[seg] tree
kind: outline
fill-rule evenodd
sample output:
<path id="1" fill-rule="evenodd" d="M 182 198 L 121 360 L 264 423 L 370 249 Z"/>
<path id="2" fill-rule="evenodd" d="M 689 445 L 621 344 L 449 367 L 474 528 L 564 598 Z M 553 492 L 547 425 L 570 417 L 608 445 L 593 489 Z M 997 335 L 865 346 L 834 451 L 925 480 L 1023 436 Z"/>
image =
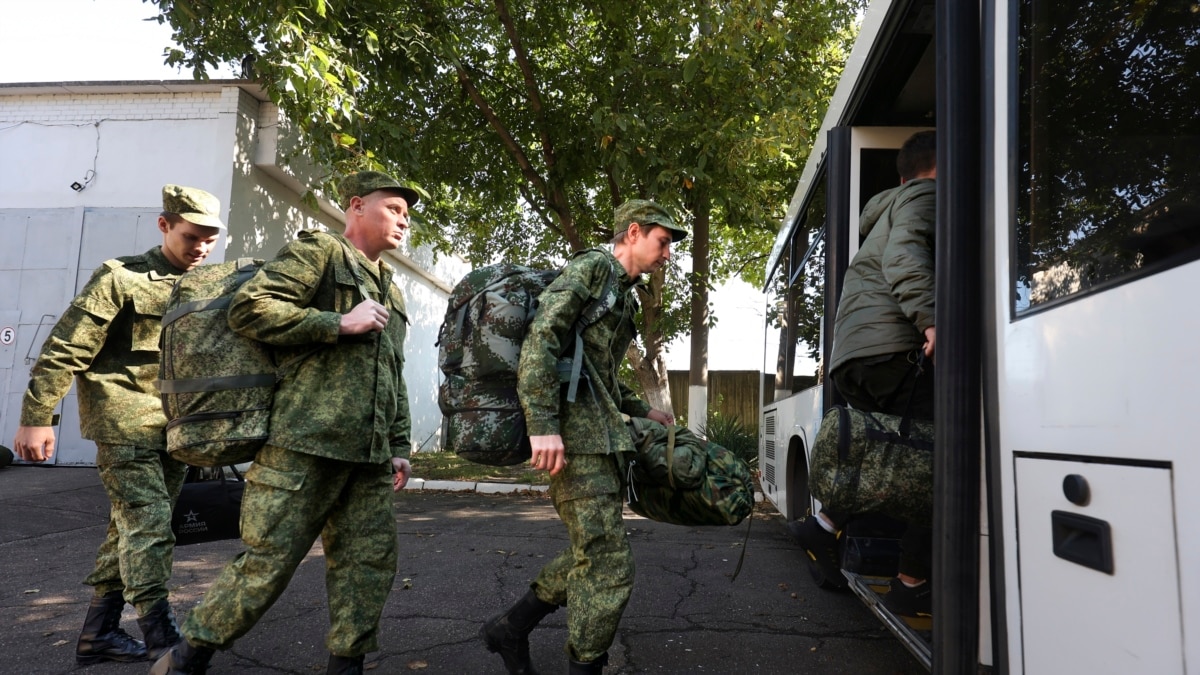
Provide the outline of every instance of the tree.
<path id="1" fill-rule="evenodd" d="M 256 75 L 287 116 L 300 127 L 311 156 L 331 167 L 383 167 L 405 176 L 427 191 L 413 240 L 462 253 L 475 264 L 502 259 L 536 263 L 610 239 L 612 207 L 631 197 L 651 198 L 690 214 L 695 235 L 687 245 L 702 253 L 689 280 L 676 271 L 650 279 L 653 293 L 643 301 L 645 360 L 635 354 L 638 376 L 652 404 L 668 407 L 661 347 L 693 318 L 694 333 L 708 329 L 707 288 L 770 246 L 790 185 L 809 145 L 806 131 L 813 127 L 861 0 L 823 0 L 809 3 L 676 1 L 573 3 L 440 0 L 315 0 L 260 3 L 247 0 L 154 0 L 182 48 L 169 54 L 168 63 L 191 66 L 199 78 L 218 62 L 238 62 L 253 53 Z M 688 284 L 701 293 L 685 303 Z M 712 245 L 712 265 L 702 252 Z"/>

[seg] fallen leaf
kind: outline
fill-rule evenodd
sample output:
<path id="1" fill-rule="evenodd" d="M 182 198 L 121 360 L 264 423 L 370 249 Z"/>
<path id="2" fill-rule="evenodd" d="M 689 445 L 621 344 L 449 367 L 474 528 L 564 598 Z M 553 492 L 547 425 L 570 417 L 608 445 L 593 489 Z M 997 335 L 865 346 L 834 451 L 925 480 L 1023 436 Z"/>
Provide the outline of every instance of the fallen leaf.
<path id="1" fill-rule="evenodd" d="M 31 594 L 40 593 L 40 589 L 28 589 L 22 592 L 25 594 Z"/>
<path id="2" fill-rule="evenodd" d="M 416 660 L 408 663 L 406 667 L 410 670 L 417 670 L 424 669 L 428 667 L 428 662 L 421 660 Z"/>
<path id="3" fill-rule="evenodd" d="M 51 645 L 56 647 L 65 645 L 70 643 L 66 640 L 59 640 L 53 643 Z"/>

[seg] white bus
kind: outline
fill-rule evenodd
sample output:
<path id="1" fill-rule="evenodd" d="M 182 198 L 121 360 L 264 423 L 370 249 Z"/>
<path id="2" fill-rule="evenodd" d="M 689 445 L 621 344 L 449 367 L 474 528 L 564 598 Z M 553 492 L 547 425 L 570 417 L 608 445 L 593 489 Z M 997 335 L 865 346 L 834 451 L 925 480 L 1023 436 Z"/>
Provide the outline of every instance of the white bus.
<path id="1" fill-rule="evenodd" d="M 812 360 L 828 361 L 842 276 L 858 247 L 858 213 L 870 195 L 896 185 L 895 150 L 915 130 L 933 128 L 938 133 L 936 428 L 934 499 L 933 619 L 930 626 L 899 620 L 878 603 L 888 540 L 877 530 L 843 536 L 843 568 L 854 590 L 934 673 L 1200 673 L 1200 521 L 1200 269 L 1200 3 L 1195 0 L 877 0 L 870 6 L 767 265 L 767 373 L 776 377 L 759 425 L 763 492 L 789 521 L 818 510 L 808 490 L 809 455 L 823 412 L 840 401 L 826 377 L 809 387 Z M 802 327 L 813 310 L 823 312 L 818 337 L 804 340 Z"/>

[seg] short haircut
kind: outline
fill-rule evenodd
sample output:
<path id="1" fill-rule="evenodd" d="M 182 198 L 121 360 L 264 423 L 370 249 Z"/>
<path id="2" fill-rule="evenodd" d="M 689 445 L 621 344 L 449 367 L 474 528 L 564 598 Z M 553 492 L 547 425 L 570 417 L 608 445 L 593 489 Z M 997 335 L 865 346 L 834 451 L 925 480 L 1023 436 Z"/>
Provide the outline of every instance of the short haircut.
<path id="1" fill-rule="evenodd" d="M 911 180 L 921 174 L 926 173 L 935 168 L 937 159 L 936 132 L 931 130 L 915 133 L 905 141 L 897 156 L 897 169 L 901 179 L 905 181 Z"/>
<path id="2" fill-rule="evenodd" d="M 628 227 L 614 234 L 610 242 L 613 246 L 624 243 L 627 238 L 628 232 Z M 659 224 L 650 222 L 652 223 L 638 223 L 642 230 L 643 234 L 648 234 L 655 228 L 661 228 L 665 230 L 666 228 Z"/>
<path id="3" fill-rule="evenodd" d="M 175 226 L 186 221 L 180 214 L 168 211 L 162 211 L 159 215 L 167 221 L 170 227 Z"/>

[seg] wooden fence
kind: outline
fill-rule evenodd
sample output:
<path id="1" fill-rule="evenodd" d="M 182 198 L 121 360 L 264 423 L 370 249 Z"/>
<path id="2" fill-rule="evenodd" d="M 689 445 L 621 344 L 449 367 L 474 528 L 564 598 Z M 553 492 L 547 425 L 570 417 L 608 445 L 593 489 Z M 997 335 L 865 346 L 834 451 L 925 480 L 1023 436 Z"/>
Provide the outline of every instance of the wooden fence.
<path id="1" fill-rule="evenodd" d="M 708 376 L 708 408 L 727 418 L 734 417 L 757 434 L 762 404 L 772 401 L 774 375 L 751 370 L 709 371 Z M 689 371 L 672 371 L 667 372 L 672 403 L 678 416 L 682 418 L 687 416 Z M 815 383 L 815 377 L 797 378 L 796 392 Z"/>

